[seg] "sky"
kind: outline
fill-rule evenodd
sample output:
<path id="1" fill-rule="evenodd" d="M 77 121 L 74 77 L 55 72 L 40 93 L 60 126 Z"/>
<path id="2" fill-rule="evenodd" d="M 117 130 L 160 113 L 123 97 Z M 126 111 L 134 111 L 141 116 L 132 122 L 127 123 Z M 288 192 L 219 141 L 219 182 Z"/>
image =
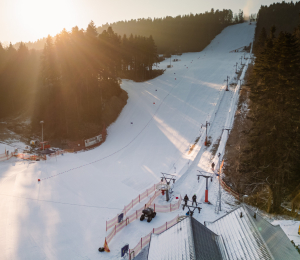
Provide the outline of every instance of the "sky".
<path id="1" fill-rule="evenodd" d="M 261 5 L 268 5 L 274 2 L 274 0 L 195 0 L 96 0 L 0 0 L 0 42 L 7 44 L 9 42 L 15 43 L 21 41 L 25 42 L 34 41 L 40 38 L 45 37 L 49 34 L 53 36 L 65 28 L 69 31 L 72 27 L 77 26 L 85 29 L 92 19 L 97 26 L 107 23 L 142 18 L 159 18 L 167 16 L 172 16 L 201 13 L 213 9 L 230 9 L 236 14 L 241 8 L 245 14 L 257 13 Z"/>

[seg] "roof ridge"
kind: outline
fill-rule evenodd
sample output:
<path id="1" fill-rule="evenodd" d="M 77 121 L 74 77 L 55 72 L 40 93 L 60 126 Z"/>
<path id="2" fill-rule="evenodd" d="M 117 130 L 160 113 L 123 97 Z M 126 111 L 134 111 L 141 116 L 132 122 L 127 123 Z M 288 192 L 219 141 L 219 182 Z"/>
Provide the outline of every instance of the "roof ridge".
<path id="1" fill-rule="evenodd" d="M 221 236 L 217 234 L 203 224 L 193 217 L 191 217 L 206 229 L 213 234 L 217 236 Z M 191 222 L 192 224 L 192 221 Z"/>
<path id="2" fill-rule="evenodd" d="M 190 235 L 192 242 L 193 247 L 192 245 L 193 256 L 195 257 L 196 260 L 195 242 L 195 241 L 193 233 L 193 223 L 192 218 L 193 218 L 192 216 L 188 216 L 190 229 L 189 232 L 190 230 Z"/>
<path id="3" fill-rule="evenodd" d="M 248 210 L 246 211 L 252 211 L 252 212 L 257 214 L 258 215 L 266 222 L 270 225 L 274 227 L 280 227 L 281 229 L 281 226 L 279 224 L 275 225 L 274 225 L 263 217 L 262 215 L 257 212 L 256 212 L 246 205 L 243 206 Z"/>
<path id="4" fill-rule="evenodd" d="M 220 248 L 218 249 L 220 249 L 222 256 L 224 255 L 225 256 L 226 260 L 230 259 L 229 257 L 229 253 L 226 246 L 225 242 L 222 235 L 218 235 L 217 239 L 219 246 L 220 247 L 224 248 L 223 249 L 223 251 Z M 223 253 L 221 252 L 225 252 L 224 253 L 223 255 Z"/>
<path id="5" fill-rule="evenodd" d="M 290 241 L 290 239 L 287 234 L 282 228 L 278 223 L 278 225 L 274 225 L 271 223 L 269 221 L 259 214 L 258 213 L 259 219 L 257 220 L 255 221 L 251 215 L 251 217 L 250 219 L 252 220 L 257 229 L 259 227 L 256 225 L 256 221 L 257 221 L 257 223 L 261 222 L 265 224 L 267 228 L 268 229 L 273 229 L 274 232 L 276 232 L 276 236 L 281 236 L 285 238 L 285 241 L 287 244 L 288 245 Z M 247 210 L 252 211 L 252 212 L 254 211 L 247 206 L 245 206 Z M 267 245 L 269 244 L 267 240 L 263 240 L 265 241 Z M 292 247 L 292 251 L 294 251 L 293 249 L 295 249 L 296 248 Z M 268 245 L 268 248 L 271 252 L 271 247 L 270 249 Z M 296 254 L 299 253 L 295 250 Z M 268 224 L 267 226 L 266 224 L 267 222 Z M 275 254 L 277 254 L 276 251 Z M 262 235 L 261 232 L 260 234 Z M 280 244 L 282 243 L 281 241 Z M 272 250 L 274 250 L 273 248 Z"/>
<path id="6" fill-rule="evenodd" d="M 268 246 L 266 242 L 262 236 L 255 223 L 254 224 L 254 219 L 253 221 L 252 217 L 245 207 L 247 206 L 243 205 L 241 206 L 243 207 L 245 212 L 247 213 L 249 214 L 247 214 L 250 221 L 253 227 L 256 231 L 256 232 L 259 236 L 261 240 L 265 246 L 272 259 L 275 259 Z M 269 223 L 269 222 L 265 220 L 265 221 Z"/>
<path id="7" fill-rule="evenodd" d="M 204 224 L 206 227 L 205 223 L 209 223 L 210 224 L 214 223 L 227 216 L 233 212 L 237 210 L 242 207 L 242 205 L 232 210 L 221 217 L 217 219 L 214 221 L 204 221 Z"/>

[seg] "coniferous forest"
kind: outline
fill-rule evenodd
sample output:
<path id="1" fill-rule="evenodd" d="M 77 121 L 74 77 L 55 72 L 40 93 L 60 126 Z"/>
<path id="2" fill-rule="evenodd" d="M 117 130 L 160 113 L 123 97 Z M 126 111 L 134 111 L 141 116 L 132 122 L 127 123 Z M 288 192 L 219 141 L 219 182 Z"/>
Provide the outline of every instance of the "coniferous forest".
<path id="1" fill-rule="evenodd" d="M 149 37 L 150 34 L 155 41 L 159 53 L 167 53 L 167 54 L 187 52 L 195 52 L 203 50 L 217 34 L 218 34 L 226 27 L 231 24 L 236 23 L 243 22 L 244 18 L 243 11 L 240 11 L 239 14 L 233 14 L 231 10 L 225 9 L 221 11 L 213 9 L 209 12 L 172 17 L 168 16 L 164 18 L 144 19 L 126 21 L 122 21 L 110 24 L 106 24 L 98 28 L 99 33 L 112 26 L 116 32 L 121 35 L 139 35 Z"/>
<path id="2" fill-rule="evenodd" d="M 135 35 L 147 37 L 151 35 L 158 49 L 158 53 L 165 54 L 200 51 L 207 46 L 214 37 L 218 34 L 227 26 L 236 23 L 240 23 L 244 21 L 244 15 L 241 9 L 238 14 L 234 14 L 230 9 L 217 10 L 211 9 L 211 11 L 197 14 L 181 15 L 174 17 L 169 16 L 162 18 L 147 18 L 133 19 L 129 21 L 121 21 L 114 23 L 103 25 L 97 28 L 98 33 L 101 33 L 111 27 L 119 35 L 126 37 L 126 38 L 135 37 Z M 25 45 L 30 49 L 43 49 L 46 39 L 45 37 L 34 42 L 27 42 Z M 13 47 L 18 48 L 21 43 L 16 43 Z"/>
<path id="3" fill-rule="evenodd" d="M 32 102 L 32 90 L 36 88 L 38 75 L 40 58 L 40 51 L 29 50 L 22 42 L 17 50 L 10 44 L 7 48 L 3 48 L 0 42 L 0 118 L 6 117 L 28 109 L 28 107 Z"/>
<path id="4" fill-rule="evenodd" d="M 261 7 L 258 13 L 258 19 L 256 27 L 255 36 L 255 41 L 257 42 L 261 32 L 263 28 L 268 34 L 270 31 L 272 26 L 275 25 L 276 27 L 275 35 L 278 36 L 281 31 L 286 32 L 293 33 L 295 28 L 298 26 L 299 22 L 300 3 L 299 1 L 294 3 L 292 2 L 288 3 L 284 2 L 271 4 L 270 6 L 261 6 Z"/>
<path id="5" fill-rule="evenodd" d="M 254 205 L 275 214 L 283 211 L 282 202 L 290 203 L 293 211 L 300 207 L 300 119 L 300 3 L 286 3 L 282 2 L 268 6 L 262 6 L 258 14 L 256 33 L 256 40 L 254 46 L 254 50 L 256 58 L 247 83 L 250 87 L 250 95 L 249 112 L 247 116 L 250 128 L 241 133 L 239 138 L 243 139 L 239 161 L 234 170 L 228 161 L 226 172 L 230 181 L 240 193 L 250 195 L 250 202 Z M 239 179 L 238 184 L 234 179 Z"/>
<path id="6" fill-rule="evenodd" d="M 156 46 L 151 36 L 147 37 L 136 36 L 128 38 L 119 36 L 110 28 L 98 35 L 95 24 L 91 21 L 86 30 L 80 30 L 75 26 L 70 33 L 64 30 L 54 38 L 48 36 L 43 51 L 29 50 L 22 42 L 17 50 L 11 45 L 5 49 L 1 46 L 0 51 L 0 100 L 1 118 L 26 112 L 31 114 L 33 130 L 40 128 L 39 122 L 42 120 L 46 121 L 45 127 L 51 135 L 47 138 L 73 138 L 86 137 L 100 132 L 104 125 L 108 125 L 115 120 L 123 107 L 126 103 L 127 95 L 120 87 L 120 77 L 141 80 L 149 79 L 162 73 L 162 71 L 152 70 L 152 66 L 157 60 L 157 53 Z"/>
<path id="7" fill-rule="evenodd" d="M 48 134 L 47 139 L 69 139 L 88 138 L 101 132 L 103 126 L 107 126 L 115 120 L 126 103 L 127 95 L 120 87 L 121 78 L 142 81 L 153 78 L 163 73 L 163 70 L 153 70 L 153 65 L 158 62 L 158 51 L 175 52 L 199 51 L 206 47 L 215 36 L 228 25 L 243 22 L 243 13 L 234 16 L 231 10 L 216 11 L 212 10 L 203 14 L 189 15 L 159 19 L 141 19 L 115 23 L 113 27 L 106 25 L 98 29 L 92 21 L 85 30 L 75 27 L 69 32 L 65 30 L 53 37 L 49 36 L 36 42 L 39 47 L 44 42 L 43 50 L 29 50 L 29 47 L 34 47 L 35 43 L 19 43 L 6 48 L 0 47 L 0 118 L 25 114 L 30 116 L 32 133 L 40 131 L 40 120 L 46 121 L 45 130 Z"/>
<path id="8" fill-rule="evenodd" d="M 156 46 L 152 38 L 138 37 L 122 40 L 120 36 L 114 33 L 111 27 L 100 34 L 97 33 L 95 25 L 91 22 L 85 32 L 74 27 L 70 33 L 64 30 L 57 36 L 54 43 L 52 38 L 48 36 L 41 58 L 41 84 L 37 91 L 36 107 L 33 124 L 37 126 L 40 118 L 46 118 L 54 135 L 63 137 L 76 136 L 80 133 L 78 129 L 89 127 L 100 130 L 103 125 L 109 124 L 115 120 L 122 108 L 126 103 L 127 95 L 120 87 L 120 77 L 144 80 L 152 77 L 152 66 L 157 60 Z"/>

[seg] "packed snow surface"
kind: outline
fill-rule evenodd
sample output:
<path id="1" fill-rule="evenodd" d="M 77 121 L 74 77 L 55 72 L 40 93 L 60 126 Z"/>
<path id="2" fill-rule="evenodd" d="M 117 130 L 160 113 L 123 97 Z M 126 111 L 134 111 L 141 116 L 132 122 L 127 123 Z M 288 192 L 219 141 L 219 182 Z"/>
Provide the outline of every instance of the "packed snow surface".
<path id="1" fill-rule="evenodd" d="M 197 170 L 203 170 L 212 173 L 210 166 L 212 159 L 218 160 L 217 156 L 213 157 L 211 153 L 212 144 L 208 149 L 204 147 L 205 128 L 200 126 L 210 120 L 208 133 L 213 144 L 222 134 L 222 129 L 228 127 L 228 116 L 232 109 L 232 101 L 235 89 L 231 87 L 225 92 L 225 79 L 230 76 L 230 82 L 234 82 L 235 63 L 240 63 L 243 53 L 230 51 L 250 44 L 253 40 L 255 25 L 242 24 L 226 27 L 202 52 L 185 54 L 171 57 L 179 62 L 172 62 L 172 67 L 167 69 L 170 59 L 159 64 L 159 69 L 166 69 L 163 75 L 147 82 L 137 83 L 124 79 L 121 87 L 129 93 L 128 102 L 117 120 L 109 127 L 107 140 L 99 147 L 89 151 L 50 158 L 46 161 L 31 162 L 14 159 L 0 163 L 0 259 L 119 259 L 121 247 L 128 243 L 131 249 L 137 244 L 141 237 L 147 235 L 151 230 L 174 218 L 185 213 L 181 210 L 170 213 L 159 213 L 151 223 L 136 221 L 126 227 L 114 237 L 109 245 L 111 253 L 98 253 L 98 248 L 103 246 L 107 234 L 105 223 L 122 211 L 123 207 L 145 190 L 160 181 L 161 172 L 177 175 L 177 180 L 173 189 L 172 203 L 176 196 L 188 194 L 190 199 L 195 192 L 199 201 L 204 201 L 205 178 L 198 183 L 196 178 Z M 201 204 L 202 211 L 193 215 L 200 221 L 212 221 L 225 213 L 225 209 L 218 215 L 214 213 L 214 205 Z M 210 184 L 209 200 L 215 205 L 216 186 L 215 181 Z M 13 149 L 0 143 L 0 154 L 6 149 Z M 194 144 L 197 137 L 201 137 L 190 153 L 190 146 Z M 161 196 L 157 203 L 166 203 Z M 242 59 L 243 64 L 250 61 Z M 144 202 L 135 207 L 140 208 Z"/>

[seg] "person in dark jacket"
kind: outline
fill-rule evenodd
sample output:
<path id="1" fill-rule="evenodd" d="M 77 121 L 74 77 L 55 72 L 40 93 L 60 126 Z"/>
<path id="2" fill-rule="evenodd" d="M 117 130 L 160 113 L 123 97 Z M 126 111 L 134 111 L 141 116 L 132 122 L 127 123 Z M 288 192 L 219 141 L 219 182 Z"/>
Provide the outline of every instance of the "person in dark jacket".
<path id="1" fill-rule="evenodd" d="M 197 202 L 196 201 L 197 197 L 195 193 L 192 198 L 192 205 L 193 207 L 194 202 L 197 207 Z"/>
<path id="2" fill-rule="evenodd" d="M 187 203 L 189 199 L 187 195 L 187 193 L 184 198 L 185 206 L 187 206 Z"/>
<path id="3" fill-rule="evenodd" d="M 214 171 L 215 163 L 213 161 L 211 165 L 213 171 Z"/>

